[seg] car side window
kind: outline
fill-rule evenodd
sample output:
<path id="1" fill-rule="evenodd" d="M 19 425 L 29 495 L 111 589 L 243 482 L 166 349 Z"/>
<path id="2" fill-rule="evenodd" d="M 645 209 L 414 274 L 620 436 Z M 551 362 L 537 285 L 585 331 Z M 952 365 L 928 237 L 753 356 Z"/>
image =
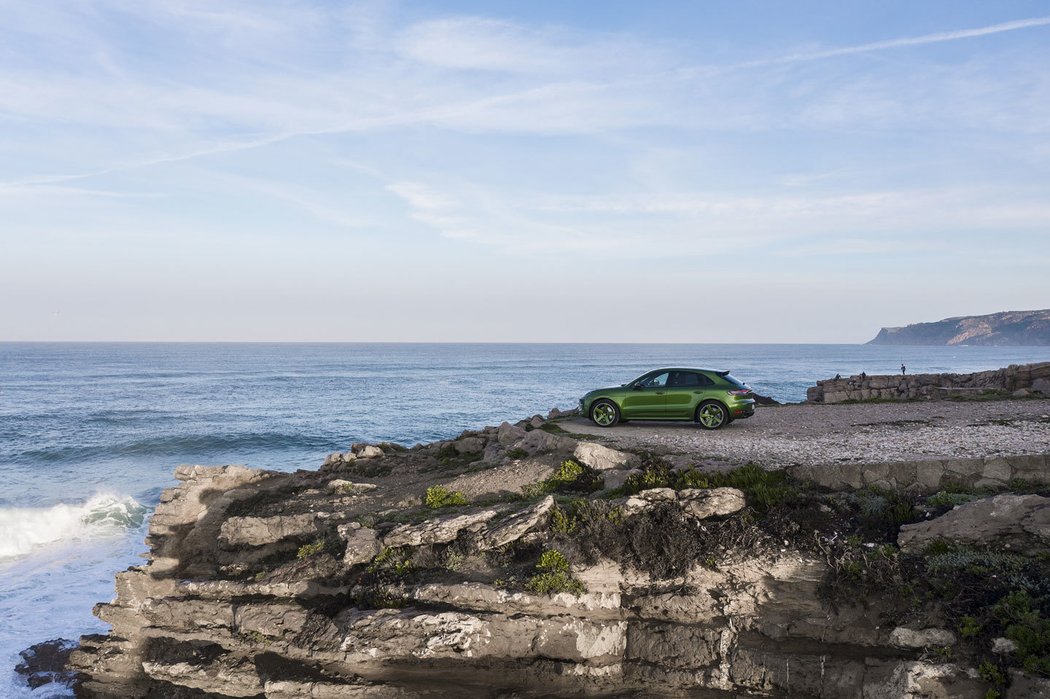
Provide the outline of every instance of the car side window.
<path id="1" fill-rule="evenodd" d="M 713 385 L 713 381 L 705 375 L 694 372 L 680 371 L 671 373 L 668 386 L 673 387 L 678 387 L 691 388 L 709 386 Z"/>
<path id="2" fill-rule="evenodd" d="M 640 384 L 644 388 L 661 388 L 666 386 L 668 381 L 669 375 L 668 371 L 646 379 Z"/>
<path id="3" fill-rule="evenodd" d="M 698 375 L 692 372 L 677 371 L 671 373 L 668 386 L 673 387 L 693 387 L 699 385 Z"/>

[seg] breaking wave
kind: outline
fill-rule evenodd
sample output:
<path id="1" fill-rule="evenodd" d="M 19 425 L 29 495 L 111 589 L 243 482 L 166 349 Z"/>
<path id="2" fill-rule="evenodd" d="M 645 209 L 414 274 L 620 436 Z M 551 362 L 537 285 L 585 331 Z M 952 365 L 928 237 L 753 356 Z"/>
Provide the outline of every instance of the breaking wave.
<path id="1" fill-rule="evenodd" d="M 100 492 L 81 504 L 61 503 L 50 507 L 36 508 L 0 507 L 0 559 L 24 555 L 43 545 L 110 534 L 141 526 L 147 513 L 147 508 L 131 497 Z"/>

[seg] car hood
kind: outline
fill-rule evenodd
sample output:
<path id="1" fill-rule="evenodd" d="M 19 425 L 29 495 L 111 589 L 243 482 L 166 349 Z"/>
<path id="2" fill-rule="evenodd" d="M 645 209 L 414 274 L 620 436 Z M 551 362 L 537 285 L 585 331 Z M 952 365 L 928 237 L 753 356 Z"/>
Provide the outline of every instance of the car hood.
<path id="1" fill-rule="evenodd" d="M 614 387 L 610 387 L 595 389 L 587 392 L 584 396 L 584 398 L 599 394 L 608 394 L 618 392 L 626 392 L 631 389 L 625 386 L 618 386 Z"/>

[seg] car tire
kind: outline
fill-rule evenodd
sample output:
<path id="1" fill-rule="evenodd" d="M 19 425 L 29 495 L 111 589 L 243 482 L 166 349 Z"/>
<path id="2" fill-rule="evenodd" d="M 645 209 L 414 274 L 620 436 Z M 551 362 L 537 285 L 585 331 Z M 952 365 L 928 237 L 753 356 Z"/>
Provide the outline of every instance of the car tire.
<path id="1" fill-rule="evenodd" d="M 719 401 L 713 400 L 708 400 L 700 404 L 696 411 L 695 420 L 700 427 L 709 430 L 717 430 L 729 423 L 729 412 L 727 407 Z"/>
<path id="2" fill-rule="evenodd" d="M 620 420 L 621 416 L 619 408 L 613 401 L 606 399 L 599 399 L 592 404 L 589 417 L 598 427 L 611 427 L 617 424 Z"/>

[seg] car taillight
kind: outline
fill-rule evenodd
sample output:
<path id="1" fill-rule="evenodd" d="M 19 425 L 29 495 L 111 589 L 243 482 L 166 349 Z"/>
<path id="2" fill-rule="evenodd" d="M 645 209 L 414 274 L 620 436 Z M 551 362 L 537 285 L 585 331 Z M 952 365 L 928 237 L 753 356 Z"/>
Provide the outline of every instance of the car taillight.
<path id="1" fill-rule="evenodd" d="M 751 389 L 739 389 L 737 390 L 731 390 L 726 392 L 730 395 L 741 396 L 746 396 L 751 394 Z"/>

